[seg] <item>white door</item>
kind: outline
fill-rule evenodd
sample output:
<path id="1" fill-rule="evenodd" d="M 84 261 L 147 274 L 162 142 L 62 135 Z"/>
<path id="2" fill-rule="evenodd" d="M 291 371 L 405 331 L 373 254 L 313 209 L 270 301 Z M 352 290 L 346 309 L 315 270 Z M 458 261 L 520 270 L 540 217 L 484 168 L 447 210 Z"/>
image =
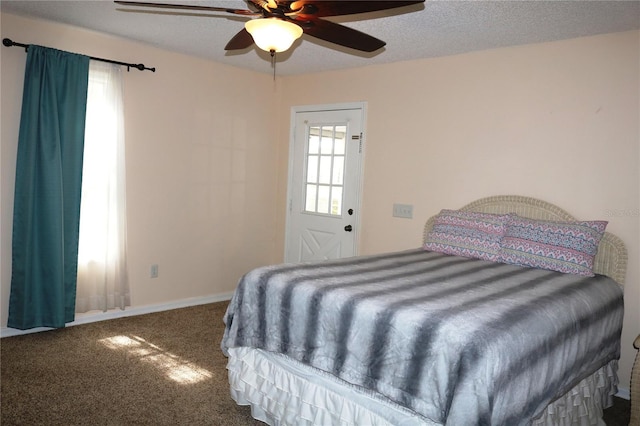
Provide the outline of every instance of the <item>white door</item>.
<path id="1" fill-rule="evenodd" d="M 364 104 L 348 107 L 328 109 L 294 111 L 292 115 L 292 154 L 289 165 L 289 203 L 285 250 L 285 262 L 299 262 L 347 257 L 356 255 L 359 228 L 361 183 L 363 148 L 363 126 Z"/>

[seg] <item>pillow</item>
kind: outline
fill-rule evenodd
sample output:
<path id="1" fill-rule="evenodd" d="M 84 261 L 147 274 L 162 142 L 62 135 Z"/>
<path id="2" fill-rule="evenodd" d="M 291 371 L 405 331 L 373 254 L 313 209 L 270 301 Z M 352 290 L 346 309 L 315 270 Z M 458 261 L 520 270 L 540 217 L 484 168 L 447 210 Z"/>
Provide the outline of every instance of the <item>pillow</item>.
<path id="1" fill-rule="evenodd" d="M 492 261 L 498 261 L 500 257 L 500 243 L 506 227 L 506 222 L 509 215 L 504 215 L 444 209 L 436 216 L 432 230 L 428 234 L 424 245 L 424 249 L 452 255 L 475 258 Z"/>
<path id="2" fill-rule="evenodd" d="M 552 270 L 560 272 L 594 277 L 593 264 L 600 240 L 608 223 L 607 221 L 583 221 L 561 222 L 529 219 L 513 215 L 508 220 L 507 228 L 501 243 L 502 252 L 500 261 L 519 265 Z"/>

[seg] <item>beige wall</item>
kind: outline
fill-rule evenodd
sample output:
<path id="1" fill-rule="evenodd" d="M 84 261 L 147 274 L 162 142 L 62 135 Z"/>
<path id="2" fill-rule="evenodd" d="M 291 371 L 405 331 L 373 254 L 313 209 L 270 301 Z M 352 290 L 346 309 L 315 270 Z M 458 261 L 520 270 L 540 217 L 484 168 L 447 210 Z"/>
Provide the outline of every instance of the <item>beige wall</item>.
<path id="1" fill-rule="evenodd" d="M 492 50 L 462 55 L 285 78 L 281 113 L 285 116 L 295 105 L 361 101 L 369 103 L 365 147 L 363 217 L 360 252 L 366 254 L 419 246 L 424 220 L 444 208 L 456 208 L 484 196 L 507 194 L 532 196 L 555 203 L 580 219 L 605 219 L 610 221 L 608 230 L 624 239 L 629 251 L 620 387 L 628 389 L 633 354 L 632 341 L 640 332 L 640 216 L 640 185 L 639 32 L 628 32 L 573 40 Z M 392 218 L 392 203 L 414 204 L 414 220 Z M 279 198 L 286 199 L 286 158 L 280 158 Z M 283 152 L 287 147 L 288 121 L 282 120 L 280 130 Z M 280 216 L 278 237 L 282 240 L 283 220 Z"/>
<path id="2" fill-rule="evenodd" d="M 275 122 L 277 118 L 275 88 L 272 77 L 170 52 L 75 28 L 2 14 L 2 36 L 21 42 L 40 44 L 70 51 L 157 67 L 157 72 L 124 71 L 125 99 L 129 271 L 133 306 L 142 306 L 232 292 L 238 280 L 248 269 L 276 261 L 280 258 L 275 249 L 277 166 L 278 146 L 274 144 Z M 24 49 L 1 47 L 2 133 L 2 220 L 1 325 L 6 326 L 10 282 L 12 209 L 17 139 L 26 55 Z M 159 263 L 159 277 L 151 280 L 149 270 L 152 263 Z"/>
<path id="3" fill-rule="evenodd" d="M 609 229 L 627 243 L 630 261 L 625 290 L 626 306 L 620 388 L 628 388 L 633 351 L 631 343 L 640 330 L 640 231 L 639 32 L 632 32 L 494 50 L 449 57 L 282 78 L 274 85 L 269 75 L 249 72 L 69 27 L 4 15 L 1 36 L 104 57 L 111 57 L 158 67 L 158 73 L 125 72 L 130 272 L 134 307 L 232 291 L 239 276 L 253 266 L 280 261 L 283 253 L 290 115 L 292 106 L 362 101 L 368 104 L 361 253 L 373 253 L 419 246 L 424 219 L 443 208 L 456 208 L 483 196 L 502 194 L 528 195 L 553 202 L 581 219 L 608 219 Z M 10 279 L 10 246 L 13 176 L 25 53 L 19 48 L 1 48 L 2 218 L 1 325 L 5 325 Z M 394 202 L 414 204 L 414 220 L 391 218 Z M 160 278 L 149 279 L 149 264 L 160 264 Z"/>

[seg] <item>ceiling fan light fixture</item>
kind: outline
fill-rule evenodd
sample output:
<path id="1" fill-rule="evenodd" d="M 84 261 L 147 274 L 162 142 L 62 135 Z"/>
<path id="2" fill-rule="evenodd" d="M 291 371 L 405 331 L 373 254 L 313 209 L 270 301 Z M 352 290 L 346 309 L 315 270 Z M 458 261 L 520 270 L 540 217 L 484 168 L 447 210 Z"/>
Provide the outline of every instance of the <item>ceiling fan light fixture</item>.
<path id="1" fill-rule="evenodd" d="M 268 52 L 283 52 L 290 48 L 294 41 L 302 35 L 303 31 L 301 27 L 293 23 L 277 18 L 261 18 L 252 20 L 245 22 L 245 28 L 251 35 L 255 43 L 259 48 Z"/>

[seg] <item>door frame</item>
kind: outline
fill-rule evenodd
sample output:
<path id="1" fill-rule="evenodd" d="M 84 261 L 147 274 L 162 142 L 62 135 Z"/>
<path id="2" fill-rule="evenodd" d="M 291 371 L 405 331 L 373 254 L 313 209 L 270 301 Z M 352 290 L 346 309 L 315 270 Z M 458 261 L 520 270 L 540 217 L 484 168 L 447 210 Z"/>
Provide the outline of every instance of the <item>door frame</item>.
<path id="1" fill-rule="evenodd" d="M 293 176 L 294 157 L 296 125 L 296 114 L 308 112 L 336 111 L 343 110 L 360 110 L 361 116 L 360 154 L 361 156 L 357 172 L 358 180 L 355 190 L 356 197 L 355 208 L 358 213 L 354 221 L 354 255 L 359 255 L 362 217 L 362 204 L 364 181 L 364 165 L 366 141 L 366 120 L 367 104 L 364 100 L 360 102 L 354 102 L 330 104 L 295 106 L 291 107 L 290 119 L 289 140 L 287 190 L 284 247 L 283 257 L 286 262 L 290 233 L 290 217 L 292 212 L 293 188 L 292 182 Z"/>

